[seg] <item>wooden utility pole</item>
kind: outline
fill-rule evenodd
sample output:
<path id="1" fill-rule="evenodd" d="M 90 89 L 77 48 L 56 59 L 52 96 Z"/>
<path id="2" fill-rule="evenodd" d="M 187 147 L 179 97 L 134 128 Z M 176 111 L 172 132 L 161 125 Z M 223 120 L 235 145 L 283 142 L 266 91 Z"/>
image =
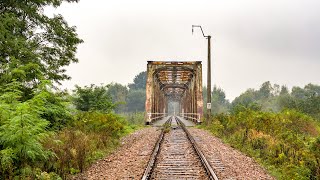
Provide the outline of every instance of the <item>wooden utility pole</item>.
<path id="1" fill-rule="evenodd" d="M 207 113 L 206 117 L 207 121 L 207 124 L 209 124 L 211 116 L 211 37 L 210 35 L 206 36 L 203 31 L 201 26 L 199 25 L 192 25 L 192 34 L 193 32 L 193 28 L 197 27 L 200 28 L 203 35 L 203 37 L 207 38 L 208 40 L 208 55 L 207 72 L 207 109 Z"/>
<path id="2" fill-rule="evenodd" d="M 208 43 L 208 60 L 207 67 L 208 65 L 207 69 L 207 106 L 208 106 L 210 106 L 210 108 L 207 107 L 207 121 L 209 125 L 211 117 L 211 38 L 210 34 L 208 37 L 207 35 Z M 208 105 L 209 102 L 210 104 L 210 105 Z"/>

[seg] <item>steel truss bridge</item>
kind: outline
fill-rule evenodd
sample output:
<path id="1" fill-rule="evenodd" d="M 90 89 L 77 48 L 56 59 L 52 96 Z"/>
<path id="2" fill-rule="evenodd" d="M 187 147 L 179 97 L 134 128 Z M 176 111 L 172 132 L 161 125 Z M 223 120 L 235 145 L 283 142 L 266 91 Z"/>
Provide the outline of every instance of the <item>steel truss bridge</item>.
<path id="1" fill-rule="evenodd" d="M 202 118 L 203 112 L 202 81 L 202 66 L 201 61 L 180 62 L 172 61 L 173 62 L 165 61 L 148 61 L 147 68 L 146 96 L 146 100 L 145 104 L 146 112 L 145 120 L 146 124 L 150 124 L 154 121 L 161 119 L 166 116 L 167 116 L 170 111 L 169 106 L 169 102 L 177 102 L 179 105 L 174 115 L 178 115 L 194 122 L 200 123 Z"/>

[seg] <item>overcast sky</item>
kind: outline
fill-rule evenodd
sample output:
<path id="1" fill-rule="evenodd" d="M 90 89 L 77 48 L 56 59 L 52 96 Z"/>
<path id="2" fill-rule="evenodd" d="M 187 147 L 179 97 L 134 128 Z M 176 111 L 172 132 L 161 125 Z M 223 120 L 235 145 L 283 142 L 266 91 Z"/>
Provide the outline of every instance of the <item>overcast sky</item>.
<path id="1" fill-rule="evenodd" d="M 46 14 L 58 13 L 62 14 L 71 26 L 76 26 L 79 35 L 85 42 L 78 47 L 77 57 L 79 58 L 79 63 L 70 65 L 67 72 L 72 78 L 72 80 L 64 82 L 62 87 L 73 88 L 75 84 L 84 85 L 116 82 L 124 84 L 131 83 L 135 75 L 146 70 L 147 60 L 174 61 L 203 61 L 203 81 L 206 85 L 207 42 L 198 29 L 192 36 L 191 29 L 192 24 L 202 25 L 205 34 L 212 35 L 212 76 L 213 84 L 218 86 L 225 90 L 228 99 L 233 99 L 249 88 L 258 88 L 263 82 L 268 81 L 289 87 L 296 86 L 303 86 L 309 83 L 320 84 L 320 0 L 178 0 L 81 0 L 76 4 L 70 4 L 66 3 L 57 9 L 46 8 Z"/>

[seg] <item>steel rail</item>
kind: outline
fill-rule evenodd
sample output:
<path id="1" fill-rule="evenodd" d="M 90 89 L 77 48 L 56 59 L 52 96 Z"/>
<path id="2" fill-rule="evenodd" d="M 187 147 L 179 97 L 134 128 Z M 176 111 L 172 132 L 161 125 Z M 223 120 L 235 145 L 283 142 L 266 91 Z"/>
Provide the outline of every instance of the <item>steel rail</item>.
<path id="1" fill-rule="evenodd" d="M 218 180 L 218 178 L 215 173 L 213 169 L 204 155 L 201 151 L 194 139 L 187 129 L 183 122 L 177 117 L 175 117 L 175 118 L 177 122 L 186 134 L 189 141 L 191 142 L 192 146 L 200 160 L 201 163 L 205 169 L 208 176 L 210 180 Z M 149 160 L 148 164 L 146 168 L 143 177 L 142 175 L 142 180 L 147 180 L 151 178 L 151 175 L 155 166 L 156 160 L 157 162 L 157 157 L 160 151 L 160 148 L 163 141 L 164 135 L 164 129 L 162 129 L 161 134 L 160 132 L 159 138 L 153 150 L 153 152 Z M 173 117 L 170 117 L 166 122 L 165 124 L 171 123 Z"/>
<path id="2" fill-rule="evenodd" d="M 164 134 L 164 130 L 166 130 L 163 128 L 159 136 L 158 140 L 155 145 L 151 156 L 149 160 L 148 164 L 145 170 L 144 174 L 141 179 L 141 180 L 145 180 L 150 179 L 151 174 L 154 168 L 155 163 L 160 150 L 160 147 L 163 141 Z M 170 124 L 171 126 L 172 117 L 171 117 L 165 122 L 164 126 L 166 124 Z"/>
<path id="3" fill-rule="evenodd" d="M 218 180 L 218 178 L 215 173 L 213 169 L 204 155 L 200 149 L 192 136 L 187 129 L 182 121 L 177 117 L 175 117 L 176 120 L 180 125 L 186 134 L 193 147 L 197 154 L 200 159 L 201 162 L 203 166 L 204 166 L 207 173 L 207 174 L 211 180 Z"/>

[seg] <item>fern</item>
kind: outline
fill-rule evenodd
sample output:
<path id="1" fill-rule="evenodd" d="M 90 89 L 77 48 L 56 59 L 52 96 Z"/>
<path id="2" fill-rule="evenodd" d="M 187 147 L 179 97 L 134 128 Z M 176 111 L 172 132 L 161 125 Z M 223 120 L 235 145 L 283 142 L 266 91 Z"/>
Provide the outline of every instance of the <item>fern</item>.
<path id="1" fill-rule="evenodd" d="M 32 176 L 32 170 L 37 161 L 44 161 L 50 156 L 50 152 L 44 149 L 41 142 L 44 138 L 48 137 L 49 134 L 46 130 L 47 125 L 48 127 L 49 122 L 41 118 L 40 115 L 44 101 L 43 97 L 46 95 L 40 91 L 30 100 L 23 102 L 19 101 L 20 95 L 21 92 L 17 91 L 17 83 L 11 83 L 6 90 L 6 92 L 0 96 L 1 125 L 0 128 L 0 144 L 2 148 L 0 152 L 1 169 L 2 177 L 6 178 L 7 174 L 16 171 L 13 173 L 25 176 Z M 14 91 L 11 90 L 13 87 Z"/>

